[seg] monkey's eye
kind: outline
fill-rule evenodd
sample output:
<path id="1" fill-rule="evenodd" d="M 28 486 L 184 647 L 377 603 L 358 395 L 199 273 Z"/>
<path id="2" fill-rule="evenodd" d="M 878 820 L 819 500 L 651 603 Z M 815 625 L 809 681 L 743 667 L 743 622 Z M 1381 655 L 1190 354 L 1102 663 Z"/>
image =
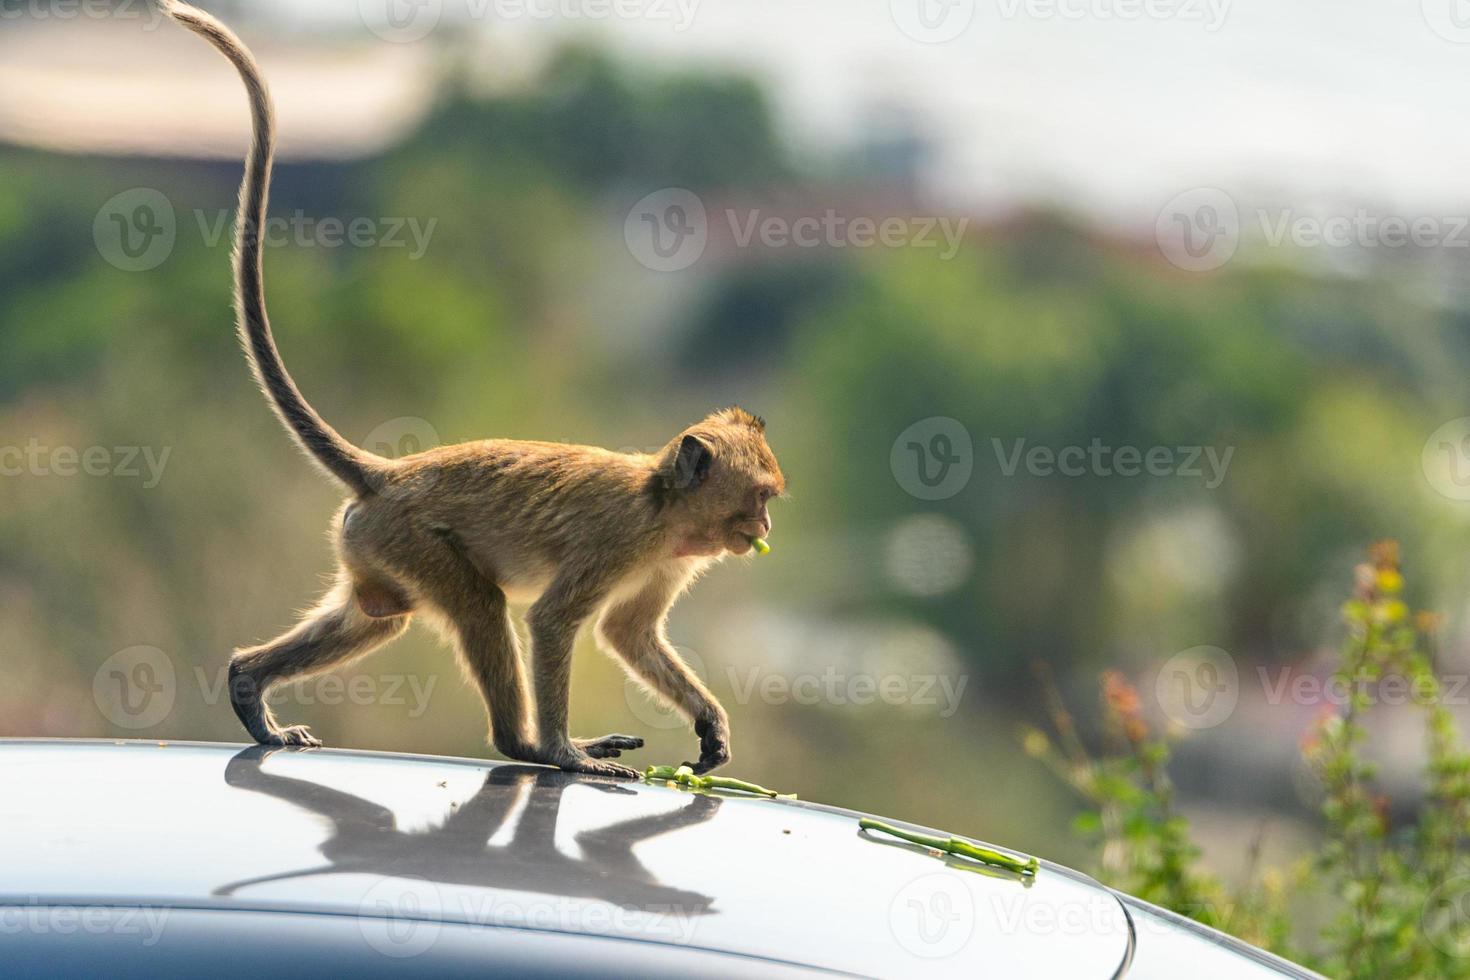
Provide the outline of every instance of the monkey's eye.
<path id="1" fill-rule="evenodd" d="M 757 490 L 757 495 L 761 505 L 767 503 L 771 498 L 775 496 L 775 492 L 772 488 L 766 487 L 762 487 Z"/>

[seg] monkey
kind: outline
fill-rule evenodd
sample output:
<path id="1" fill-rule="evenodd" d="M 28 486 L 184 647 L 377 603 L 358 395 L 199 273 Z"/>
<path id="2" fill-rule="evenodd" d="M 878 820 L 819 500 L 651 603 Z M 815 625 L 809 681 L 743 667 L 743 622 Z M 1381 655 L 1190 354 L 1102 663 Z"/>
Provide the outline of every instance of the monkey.
<path id="1" fill-rule="evenodd" d="M 492 439 L 435 448 L 393 460 L 353 445 L 325 421 L 299 391 L 277 348 L 266 311 L 261 244 L 274 152 L 273 106 L 254 56 L 225 24 L 181 0 L 156 0 L 164 14 L 210 43 L 235 66 L 248 95 L 253 130 L 240 189 L 232 259 L 236 329 L 255 380 L 299 449 L 347 492 L 331 529 L 337 568 L 330 591 L 295 626 L 269 642 L 237 650 L 230 657 L 226 683 L 235 714 L 257 744 L 316 748 L 323 743 L 304 726 L 279 724 L 265 699 L 271 688 L 351 663 L 402 634 L 420 612 L 446 635 L 489 712 L 489 744 L 512 760 L 602 776 L 636 778 L 638 771 L 611 761 L 644 744 L 639 737 L 615 734 L 590 739 L 569 736 L 570 665 L 574 640 L 589 621 L 601 646 L 652 693 L 686 717 L 699 741 L 697 774 L 722 766 L 731 758 L 729 718 L 724 708 L 672 647 L 665 628 L 670 608 L 702 572 L 725 557 L 745 555 L 772 530 L 768 502 L 785 494 L 786 481 L 765 436 L 766 421 L 738 407 L 725 408 L 684 429 L 655 453 L 621 452 L 565 443 Z M 531 690 L 508 608 L 511 603 L 527 602 Z"/>

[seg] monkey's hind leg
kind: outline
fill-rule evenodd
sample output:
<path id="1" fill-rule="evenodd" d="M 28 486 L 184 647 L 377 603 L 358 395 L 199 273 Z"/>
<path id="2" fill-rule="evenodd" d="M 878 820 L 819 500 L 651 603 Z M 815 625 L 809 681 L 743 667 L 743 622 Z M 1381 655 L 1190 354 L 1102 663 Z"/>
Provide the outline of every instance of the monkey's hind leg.
<path id="1" fill-rule="evenodd" d="M 455 538 L 445 537 L 450 546 L 432 584 L 428 588 L 428 599 L 442 616 L 465 673 L 479 690 L 489 717 L 490 743 L 510 760 L 535 761 L 528 715 L 527 686 L 523 667 L 504 592 L 472 564 Z"/>
<path id="2" fill-rule="evenodd" d="M 596 580 L 563 575 L 533 605 L 526 618 L 532 637 L 538 741 L 534 760 L 572 772 L 635 779 L 641 775 L 638 771 L 607 760 L 619 756 L 623 750 L 641 747 L 642 740 L 629 736 L 613 735 L 595 739 L 573 740 L 568 733 L 569 693 L 572 647 L 580 625 L 601 601 L 603 591 Z"/>
<path id="3" fill-rule="evenodd" d="M 272 686 L 308 676 L 367 653 L 405 631 L 411 618 L 408 613 L 376 618 L 365 613 L 353 595 L 351 583 L 344 577 L 322 602 L 289 631 L 267 643 L 233 653 L 227 680 L 233 709 L 252 737 L 261 745 L 316 746 L 323 744 L 304 726 L 280 727 L 264 698 Z"/>

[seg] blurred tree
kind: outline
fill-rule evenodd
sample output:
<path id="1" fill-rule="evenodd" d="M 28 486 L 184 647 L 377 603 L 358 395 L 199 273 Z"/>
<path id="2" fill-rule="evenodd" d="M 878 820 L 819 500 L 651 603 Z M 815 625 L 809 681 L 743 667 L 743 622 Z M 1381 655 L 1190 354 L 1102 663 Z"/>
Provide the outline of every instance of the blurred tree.
<path id="1" fill-rule="evenodd" d="M 1442 501 L 1425 498 L 1417 451 L 1435 423 L 1422 387 L 1430 380 L 1403 356 L 1391 357 L 1371 284 L 1319 283 L 1266 271 L 1240 273 L 1180 289 L 1123 253 L 1112 253 L 1044 221 L 1003 243 L 970 249 L 948 264 L 919 253 L 878 257 L 863 265 L 864 277 L 805 321 L 789 371 L 799 379 L 808 458 L 822 465 L 806 478 L 829 490 L 841 523 L 881 528 L 914 511 L 945 514 L 967 530 L 976 558 L 974 579 L 946 596 L 916 599 L 873 582 L 878 602 L 940 624 L 980 665 L 1024 685 L 1023 665 L 1034 656 L 1069 661 L 1171 653 L 1203 642 L 1282 657 L 1312 645 L 1314 623 L 1289 621 L 1279 597 L 1308 595 L 1342 557 L 1343 542 L 1388 529 L 1431 540 Z M 890 473 L 890 447 L 908 424 L 940 414 L 962 421 L 974 440 L 974 476 L 963 492 L 929 503 L 909 496 Z M 1207 454 L 1194 461 L 1203 473 L 1159 479 L 1116 475 L 1109 452 L 1120 447 L 1167 447 L 1177 466 L 1198 446 L 1229 463 L 1215 488 Z M 1032 471 L 1018 451 L 1071 446 L 1090 451 L 1084 476 Z M 1326 344 L 1319 324 L 1299 322 L 1302 308 L 1330 317 L 1334 332 Z M 1090 462 L 1094 445 L 1109 451 Z"/>
<path id="2" fill-rule="evenodd" d="M 481 162 L 515 159 L 585 191 L 603 191 L 628 185 L 651 188 L 678 186 L 699 190 L 772 181 L 791 172 L 762 91 L 748 79 L 677 71 L 655 76 L 637 75 L 598 50 L 571 46 L 559 52 L 533 87 L 498 98 L 479 98 L 463 80 L 449 85 L 435 112 L 403 153 L 439 153 L 450 148 L 466 152 Z"/>

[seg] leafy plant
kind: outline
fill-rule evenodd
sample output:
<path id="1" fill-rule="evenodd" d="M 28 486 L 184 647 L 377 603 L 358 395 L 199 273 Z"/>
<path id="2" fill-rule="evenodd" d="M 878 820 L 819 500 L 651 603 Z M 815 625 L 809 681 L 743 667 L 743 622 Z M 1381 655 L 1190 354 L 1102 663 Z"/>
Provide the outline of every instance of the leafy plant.
<path id="1" fill-rule="evenodd" d="M 1438 618 L 1425 612 L 1413 616 L 1402 597 L 1405 584 L 1396 543 L 1383 541 L 1369 549 L 1369 560 L 1355 569 L 1353 596 L 1342 608 L 1347 634 L 1334 677 L 1335 689 L 1348 692 L 1340 708 L 1326 708 L 1301 741 L 1301 753 L 1321 782 L 1322 843 L 1318 852 L 1287 870 L 1258 868 L 1259 840 L 1252 846 L 1246 883 L 1232 887 L 1203 868 L 1186 819 L 1178 813 L 1167 771 L 1172 736 L 1154 732 L 1145 719 L 1137 689 L 1118 672 L 1102 676 L 1103 753 L 1089 754 L 1049 674 L 1043 676 L 1054 735 L 1030 728 L 1021 733 L 1025 751 L 1045 763 L 1089 804 L 1076 820 L 1076 830 L 1099 848 L 1098 875 L 1106 883 L 1332 975 L 1353 980 L 1470 976 L 1470 876 L 1462 850 L 1470 817 L 1470 757 L 1444 702 L 1434 659 Z M 1377 783 L 1377 767 L 1365 757 L 1366 721 L 1387 678 L 1401 687 L 1426 714 L 1424 792 L 1412 825 L 1393 827 L 1388 800 Z M 1293 927 L 1288 897 L 1311 888 L 1330 912 L 1319 931 Z"/>

